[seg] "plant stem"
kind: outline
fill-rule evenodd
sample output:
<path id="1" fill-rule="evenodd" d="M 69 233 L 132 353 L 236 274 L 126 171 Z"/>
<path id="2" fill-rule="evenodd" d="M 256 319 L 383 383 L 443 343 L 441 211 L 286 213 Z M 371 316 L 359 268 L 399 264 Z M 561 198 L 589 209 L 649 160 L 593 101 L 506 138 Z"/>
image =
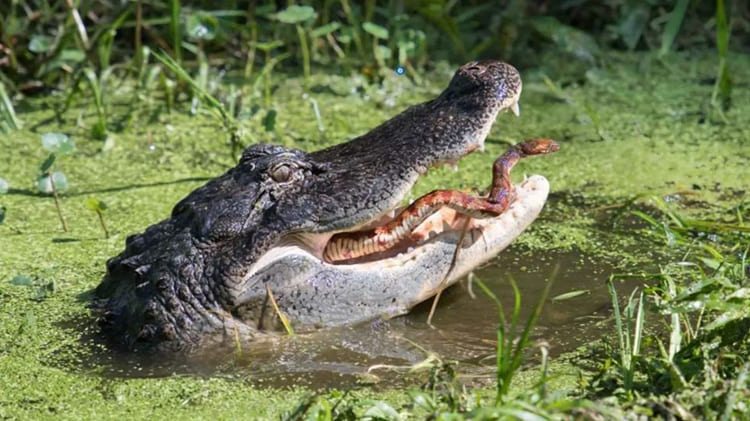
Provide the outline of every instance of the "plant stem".
<path id="1" fill-rule="evenodd" d="M 307 41 L 307 37 L 305 32 L 301 25 L 297 24 L 296 27 L 297 33 L 299 38 L 301 51 L 303 59 L 303 71 L 305 83 L 307 85 L 309 81 L 310 75 L 310 56 Z"/>
<path id="2" fill-rule="evenodd" d="M 58 215 L 63 228 L 64 232 L 68 232 L 68 227 L 66 222 L 63 216 L 59 199 L 54 180 L 51 172 L 47 170 L 47 177 L 49 178 L 55 204 Z"/>
<path id="3" fill-rule="evenodd" d="M 83 44 L 84 50 L 89 50 L 90 44 L 84 24 L 80 15 L 78 11 L 73 4 L 72 0 L 66 0 L 66 4 L 70 10 L 71 15 L 73 19 L 80 39 L 82 44 Z"/>
<path id="4" fill-rule="evenodd" d="M 142 0 L 138 0 L 136 3 L 136 22 L 134 38 L 135 54 L 135 68 L 139 69 L 142 65 L 144 57 L 142 49 Z"/>
<path id="5" fill-rule="evenodd" d="M 180 0 L 170 0 L 170 7 L 171 14 L 170 21 L 170 32 L 172 39 L 175 60 L 178 64 L 182 64 L 181 43 L 182 39 L 181 38 L 180 17 L 181 9 Z"/>
<path id="6" fill-rule="evenodd" d="M 340 0 L 342 8 L 353 30 L 352 32 L 353 40 L 360 57 L 364 57 L 364 49 L 362 41 L 360 34 L 361 34 L 360 29 L 361 29 L 359 21 L 356 16 L 353 12 L 349 3 L 348 0 Z"/>
<path id="7" fill-rule="evenodd" d="M 723 113 L 730 108 L 731 92 L 731 81 L 727 61 L 728 50 L 730 34 L 730 28 L 727 19 L 725 4 L 724 0 L 716 0 L 716 44 L 719 58 L 718 73 L 717 78 L 712 97 L 712 102 L 719 112 L 723 120 L 727 120 Z"/>
<path id="8" fill-rule="evenodd" d="M 247 53 L 244 74 L 244 79 L 249 80 L 252 74 L 257 50 L 256 46 L 257 38 L 257 24 L 253 16 L 248 11 L 248 17 L 250 20 L 250 24 L 251 31 L 248 54 Z"/>
<path id="9" fill-rule="evenodd" d="M 109 233 L 102 215 L 101 211 L 97 210 L 96 211 L 97 215 L 101 226 L 104 232 L 105 236 L 105 238 L 109 239 Z"/>

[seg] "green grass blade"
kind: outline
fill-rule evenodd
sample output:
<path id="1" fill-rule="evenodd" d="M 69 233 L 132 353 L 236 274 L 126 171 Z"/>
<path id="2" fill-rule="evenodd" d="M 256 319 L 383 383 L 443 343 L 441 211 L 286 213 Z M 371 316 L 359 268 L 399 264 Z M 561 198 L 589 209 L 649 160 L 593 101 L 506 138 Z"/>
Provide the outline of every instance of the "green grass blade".
<path id="1" fill-rule="evenodd" d="M 0 81 L 0 116 L 3 127 L 6 127 L 8 131 L 19 129 L 22 125 L 21 121 L 17 117 L 12 103 L 3 83 Z"/>
<path id="2" fill-rule="evenodd" d="M 224 118 L 229 118 L 221 102 L 210 94 L 202 87 L 200 83 L 190 76 L 184 68 L 174 59 L 168 55 L 161 52 L 154 51 L 153 53 L 156 58 L 178 77 L 177 78 L 187 83 L 202 100 L 219 113 Z"/>
<path id="3" fill-rule="evenodd" d="M 181 7 L 180 0 L 170 0 L 170 33 L 176 62 L 182 64 L 182 42 L 181 19 Z"/>
<path id="4" fill-rule="evenodd" d="M 690 2 L 689 0 L 678 0 L 677 3 L 672 11 L 662 34 L 661 47 L 659 53 L 662 56 L 666 54 L 670 51 L 684 19 L 687 8 Z"/>
<path id="5" fill-rule="evenodd" d="M 636 313 L 636 317 L 634 329 L 634 333 L 633 346 L 631 356 L 637 356 L 640 354 L 640 350 L 642 339 L 643 334 L 644 316 L 644 295 L 642 290 L 639 295 Z"/>
<path id="6" fill-rule="evenodd" d="M 717 107 L 723 118 L 723 112 L 729 108 L 731 96 L 731 81 L 728 67 L 727 58 L 729 46 L 730 28 L 728 22 L 724 0 L 717 0 L 716 5 L 716 46 L 718 51 L 719 61 L 717 78 L 712 97 L 712 103 Z"/>
<path id="7" fill-rule="evenodd" d="M 611 276 L 607 284 L 613 308 L 613 312 L 615 320 L 615 325 L 621 357 L 622 363 L 622 355 L 624 354 L 625 346 L 625 334 L 623 330 L 622 316 L 620 310 L 619 305 L 619 301 L 616 290 L 614 286 L 613 280 Z"/>
<path id="8" fill-rule="evenodd" d="M 95 106 L 97 113 L 97 123 L 92 129 L 92 133 L 93 137 L 102 140 L 106 138 L 107 134 L 107 122 L 106 111 L 104 106 L 101 85 L 101 78 L 98 78 L 96 74 L 92 69 L 87 68 L 82 70 L 84 78 L 87 82 L 94 98 Z"/>
<path id="9" fill-rule="evenodd" d="M 545 303 L 557 272 L 558 268 L 555 268 L 553 274 L 547 282 L 531 315 L 527 320 L 523 331 L 518 341 L 517 341 L 513 359 L 513 371 L 517 370 L 521 366 L 523 355 L 523 351 L 527 348 L 533 329 L 541 315 Z"/>

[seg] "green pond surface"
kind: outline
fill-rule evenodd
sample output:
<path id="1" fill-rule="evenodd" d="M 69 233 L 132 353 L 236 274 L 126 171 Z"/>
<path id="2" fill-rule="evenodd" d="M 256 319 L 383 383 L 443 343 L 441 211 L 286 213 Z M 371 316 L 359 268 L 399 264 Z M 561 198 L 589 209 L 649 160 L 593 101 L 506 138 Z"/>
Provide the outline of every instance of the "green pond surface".
<path id="1" fill-rule="evenodd" d="M 85 95 L 58 120 L 52 107 L 65 98 L 30 99 L 16 108 L 25 128 L 1 137 L 0 176 L 10 183 L 10 191 L 0 199 L 8 214 L 0 228 L 0 417 L 140 418 L 165 416 L 207 418 L 274 417 L 293 408 L 308 391 L 326 387 L 357 388 L 359 396 L 398 402 L 406 399 L 400 389 L 417 381 L 403 369 L 426 358 L 422 348 L 459 362 L 457 370 L 465 381 L 481 386 L 491 384 L 496 310 L 478 291 L 473 299 L 468 282 L 451 289 L 443 296 L 431 329 L 424 324 L 429 306 L 418 306 L 410 316 L 315 334 L 268 340 L 253 347 L 194 360 L 156 359 L 112 352 L 100 344 L 95 321 L 87 308 L 90 292 L 103 277 L 106 260 L 122 251 L 125 238 L 168 216 L 172 206 L 186 194 L 234 163 L 225 133 L 210 113 L 166 113 L 159 93 L 135 96 L 128 84 L 112 85 L 107 92 L 112 132 L 107 145 L 88 136 L 96 114 Z M 445 168 L 432 170 L 412 191 L 411 200 L 435 188 L 481 189 L 489 185 L 492 161 L 511 144 L 526 138 L 545 136 L 558 140 L 562 148 L 554 155 L 522 161 L 513 173 L 519 181 L 525 174 L 542 174 L 549 179 L 553 190 L 543 214 L 511 248 L 475 274 L 509 305 L 512 299 L 509 278 L 517 280 L 529 309 L 556 267 L 560 267 L 550 296 L 581 290 L 586 293 L 567 300 L 548 302 L 534 336 L 547 342 L 555 354 L 565 353 L 611 332 L 605 282 L 611 273 L 653 272 L 664 252 L 657 243 L 643 237 L 643 224 L 628 211 L 649 208 L 653 195 L 710 218 L 741 202 L 750 186 L 750 56 L 732 56 L 731 66 L 735 86 L 732 107 L 723 120 L 711 106 L 715 60 L 708 52 L 657 59 L 649 55 L 609 55 L 601 68 L 551 82 L 538 70 L 525 70 L 521 118 L 500 115 L 483 150 L 463 159 L 457 171 Z M 300 78 L 275 76 L 281 82 L 270 101 L 278 116 L 272 132 L 264 128 L 265 110 L 240 114 L 240 129 L 247 144 L 264 141 L 313 150 L 360 135 L 409 105 L 434 97 L 446 84 L 454 67 L 445 65 L 426 75 L 425 84 L 416 87 L 407 78 L 392 75 L 380 86 L 370 86 L 359 80 L 321 73 L 314 76 L 307 94 Z M 55 168 L 65 172 L 71 186 L 60 202 L 71 231 L 62 232 L 52 198 L 37 194 L 35 179 L 46 154 L 39 139 L 45 132 L 64 132 L 76 142 L 77 152 L 59 159 Z M 105 240 L 95 214 L 84 206 L 88 197 L 96 197 L 108 204 L 104 216 L 112 236 Z M 32 285 L 16 285 L 19 274 L 29 277 Z M 637 283 L 625 281 L 620 290 L 629 290 Z M 321 121 L 315 119 L 313 101 L 318 105 Z M 575 367 L 563 366 L 558 370 L 573 373 Z"/>

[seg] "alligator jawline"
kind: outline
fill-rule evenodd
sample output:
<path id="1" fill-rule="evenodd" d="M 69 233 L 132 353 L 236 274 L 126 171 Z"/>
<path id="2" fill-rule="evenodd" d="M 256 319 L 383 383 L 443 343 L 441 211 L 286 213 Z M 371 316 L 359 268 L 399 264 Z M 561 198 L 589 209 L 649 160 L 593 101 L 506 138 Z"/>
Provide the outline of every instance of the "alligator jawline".
<path id="1" fill-rule="evenodd" d="M 452 209 L 446 207 L 435 213 L 420 224 L 412 232 L 412 236 L 404 239 L 394 246 L 384 251 L 370 254 L 353 259 L 331 262 L 324 260 L 323 251 L 333 235 L 344 232 L 354 232 L 379 226 L 387 223 L 400 211 L 400 207 L 386 212 L 374 218 L 366 224 L 353 227 L 351 231 L 347 230 L 328 233 L 299 233 L 290 235 L 283 239 L 274 247 L 266 253 L 255 263 L 246 277 L 247 278 L 272 262 L 288 256 L 301 254 L 316 259 L 321 265 L 340 266 L 357 265 L 377 262 L 385 267 L 396 264 L 400 264 L 413 258 L 419 248 L 442 237 L 457 233 L 464 236 L 465 245 L 469 245 L 480 239 L 484 238 L 484 229 L 492 224 L 499 217 L 476 219 L 459 213 Z M 465 235 L 460 233 L 466 229 Z"/>

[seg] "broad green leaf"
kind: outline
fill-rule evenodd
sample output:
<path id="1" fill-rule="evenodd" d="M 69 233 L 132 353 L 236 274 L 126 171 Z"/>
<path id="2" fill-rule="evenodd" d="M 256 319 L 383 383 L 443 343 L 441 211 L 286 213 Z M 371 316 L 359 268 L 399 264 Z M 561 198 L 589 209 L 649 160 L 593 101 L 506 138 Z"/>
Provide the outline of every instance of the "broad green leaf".
<path id="1" fill-rule="evenodd" d="M 284 23 L 294 24 L 304 22 L 315 18 L 317 14 L 312 7 L 306 6 L 292 5 L 286 9 L 276 14 L 276 19 Z"/>
<path id="2" fill-rule="evenodd" d="M 4 179 L 0 178 L 0 194 L 5 194 L 8 192 L 9 188 L 9 183 Z"/>
<path id="3" fill-rule="evenodd" d="M 51 152 L 60 154 L 61 155 L 68 155 L 75 151 L 75 146 L 72 140 L 66 134 L 50 132 L 42 135 L 41 140 L 43 148 Z"/>
<path id="4" fill-rule="evenodd" d="M 315 38 L 327 35 L 339 29 L 342 25 L 338 22 L 331 22 L 331 23 L 324 25 L 320 27 L 316 28 L 309 33 L 311 37 Z"/>
<path id="5" fill-rule="evenodd" d="M 40 172 L 42 175 L 46 175 L 46 174 L 52 166 L 54 163 L 56 159 L 56 154 L 54 153 L 50 153 L 48 157 L 43 162 L 40 166 Z"/>
<path id="6" fill-rule="evenodd" d="M 54 182 L 54 189 L 59 193 L 64 191 L 68 189 L 68 183 L 67 179 L 63 173 L 57 171 L 52 173 L 52 177 L 51 177 Z M 38 189 L 41 193 L 48 194 L 52 194 L 53 192 L 52 184 L 49 176 L 41 176 L 38 180 Z"/>
<path id="7" fill-rule="evenodd" d="M 362 27 L 365 31 L 369 33 L 375 37 L 380 39 L 387 40 L 389 36 L 389 32 L 387 28 L 384 27 L 371 22 L 363 22 Z"/>
<path id="8" fill-rule="evenodd" d="M 87 208 L 95 212 L 101 212 L 107 209 L 107 205 L 105 203 L 98 199 L 94 197 L 90 197 L 86 199 L 85 204 Z"/>
<path id="9" fill-rule="evenodd" d="M 382 401 L 377 401 L 374 405 L 367 409 L 362 418 L 371 419 L 392 420 L 396 420 L 400 419 L 399 413 L 391 406 L 387 403 Z"/>
<path id="10" fill-rule="evenodd" d="M 213 40 L 216 36 L 219 27 L 218 20 L 215 16 L 204 13 L 193 13 L 187 17 L 185 25 L 186 27 L 188 36 L 194 39 L 207 40 Z"/>
<path id="11" fill-rule="evenodd" d="M 52 50 L 54 41 L 52 37 L 44 35 L 37 34 L 32 36 L 28 46 L 29 50 L 36 54 L 46 53 Z"/>
<path id="12" fill-rule="evenodd" d="M 33 284 L 33 280 L 30 276 L 26 275 L 17 275 L 11 279 L 10 282 L 12 285 L 21 286 L 30 286 Z"/>

